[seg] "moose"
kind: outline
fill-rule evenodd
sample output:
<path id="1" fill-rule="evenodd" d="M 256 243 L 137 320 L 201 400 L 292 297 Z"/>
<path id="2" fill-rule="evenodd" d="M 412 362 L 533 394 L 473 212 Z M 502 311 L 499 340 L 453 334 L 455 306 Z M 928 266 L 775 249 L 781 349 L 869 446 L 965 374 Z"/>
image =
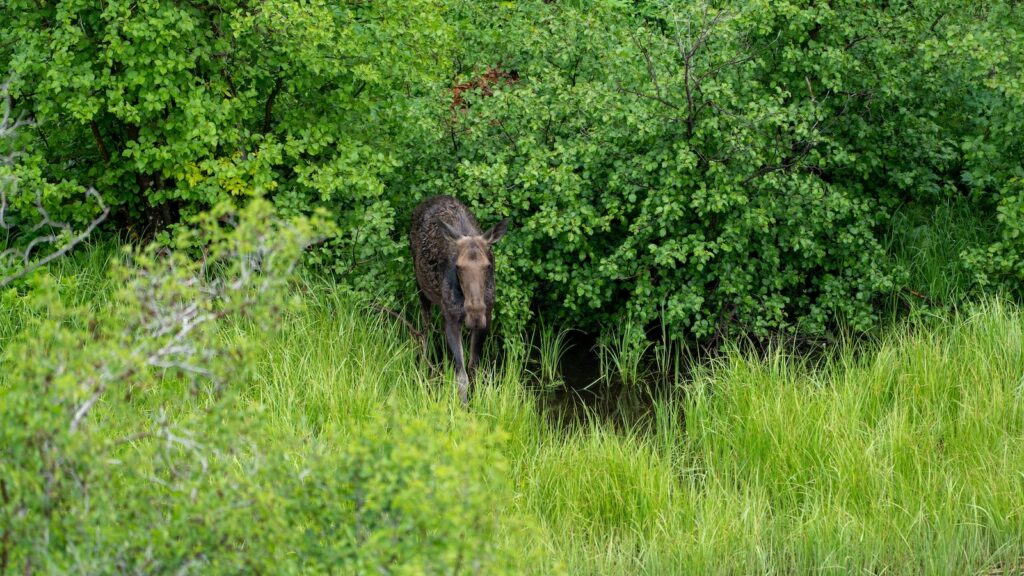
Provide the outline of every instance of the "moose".
<path id="1" fill-rule="evenodd" d="M 410 234 L 410 242 L 419 294 L 424 331 L 430 326 L 432 305 L 439 306 L 443 314 L 445 339 L 453 357 L 459 397 L 464 406 L 468 406 L 469 378 L 466 370 L 474 371 L 479 361 L 482 348 L 490 323 L 495 296 L 494 259 L 491 246 L 507 232 L 508 218 L 504 219 L 486 232 L 481 231 L 476 219 L 466 206 L 451 196 L 435 196 L 422 201 L 413 212 Z M 464 362 L 462 342 L 462 325 L 472 330 L 468 367 Z"/>

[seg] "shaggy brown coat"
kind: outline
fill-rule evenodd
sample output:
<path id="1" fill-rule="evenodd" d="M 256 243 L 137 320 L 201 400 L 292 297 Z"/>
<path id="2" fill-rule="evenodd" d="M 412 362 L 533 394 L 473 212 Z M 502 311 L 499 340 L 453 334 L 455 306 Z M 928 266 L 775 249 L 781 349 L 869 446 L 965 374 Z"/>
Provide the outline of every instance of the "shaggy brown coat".
<path id="1" fill-rule="evenodd" d="M 503 236 L 507 228 L 507 218 L 486 232 L 481 232 L 476 219 L 462 203 L 450 196 L 436 196 L 423 201 L 414 209 L 410 234 L 410 243 L 419 293 L 424 330 L 429 327 L 431 305 L 441 307 L 444 323 L 446 340 L 453 357 L 460 400 L 467 405 L 469 383 L 463 356 L 461 330 L 464 323 L 472 332 L 468 369 L 473 370 L 477 365 L 485 336 L 489 328 L 495 293 L 494 259 L 491 245 Z"/>

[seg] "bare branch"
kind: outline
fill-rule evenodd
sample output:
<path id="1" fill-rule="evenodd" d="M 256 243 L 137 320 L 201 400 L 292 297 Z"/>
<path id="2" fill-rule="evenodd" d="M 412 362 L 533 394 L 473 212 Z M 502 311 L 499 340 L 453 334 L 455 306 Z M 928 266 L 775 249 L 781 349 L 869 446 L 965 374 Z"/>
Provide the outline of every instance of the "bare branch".
<path id="1" fill-rule="evenodd" d="M 92 220 L 85 230 L 74 236 L 59 249 L 38 260 L 33 261 L 29 260 L 33 248 L 40 243 L 54 243 L 59 240 L 60 236 L 51 234 L 33 239 L 25 250 L 20 267 L 15 271 L 0 279 L 0 287 L 4 287 L 12 282 L 25 276 L 39 268 L 65 255 L 87 239 L 92 233 L 109 215 L 109 207 L 103 202 L 102 197 L 91 187 L 87 191 L 87 195 L 93 198 L 101 208 L 101 214 Z M 41 206 L 41 202 L 37 202 L 37 207 L 43 215 L 44 221 L 49 221 L 49 216 Z M 0 263 L 7 258 L 14 248 L 0 254 Z M 6 208 L 7 201 L 5 192 L 0 191 L 3 197 L 0 203 Z M 4 222 L 0 222 L 4 228 L 9 228 Z M 57 225 L 50 220 L 50 224 Z M 59 225 L 61 229 L 68 230 Z"/>
<path id="2" fill-rule="evenodd" d="M 101 382 L 96 385 L 93 393 L 75 412 L 69 426 L 69 432 L 74 433 L 82 420 L 95 403 L 99 400 L 106 389 L 106 384 Z"/>
<path id="3" fill-rule="evenodd" d="M 665 102 L 661 88 L 658 81 L 657 73 L 650 55 L 650 51 L 634 33 L 630 30 L 630 35 L 644 59 L 647 71 L 650 79 L 654 87 L 657 101 Z"/>
<path id="4" fill-rule="evenodd" d="M 425 338 L 425 334 L 416 329 L 403 315 L 387 307 L 373 303 L 372 302 L 371 307 L 378 311 L 391 315 L 400 321 L 414 338 L 418 340 Z"/>

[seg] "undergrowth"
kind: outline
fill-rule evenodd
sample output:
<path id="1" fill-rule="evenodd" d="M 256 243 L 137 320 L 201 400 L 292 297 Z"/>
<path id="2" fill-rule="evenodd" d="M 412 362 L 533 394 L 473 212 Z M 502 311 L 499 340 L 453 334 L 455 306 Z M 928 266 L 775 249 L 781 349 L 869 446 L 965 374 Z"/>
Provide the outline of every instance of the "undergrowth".
<path id="1" fill-rule="evenodd" d="M 361 457 L 371 471 L 380 457 L 384 482 L 413 479 L 385 497 L 417 499 L 433 488 L 421 483 L 454 466 L 453 479 L 474 498 L 461 504 L 430 491 L 430 510 L 413 506 L 410 529 L 459 533 L 461 524 L 441 529 L 445 521 L 497 527 L 487 541 L 516 572 L 597 574 L 614 573 L 1012 573 L 1024 570 L 1024 322 L 1017 305 L 994 299 L 964 305 L 957 311 L 915 315 L 856 347 L 838 345 L 812 361 L 781 344 L 755 355 L 730 346 L 712 360 L 688 366 L 687 376 L 657 396 L 650 415 L 623 427 L 594 418 L 568 430 L 552 424 L 545 414 L 544 391 L 529 383 L 528 354 L 493 356 L 480 372 L 469 412 L 459 407 L 449 373 L 431 372 L 403 327 L 329 281 L 316 280 L 293 286 L 304 306 L 282 311 L 272 332 L 245 318 L 227 322 L 219 333 L 226 344 L 248 350 L 249 370 L 226 383 L 234 395 L 232 416 L 248 423 L 243 452 L 211 456 L 218 486 L 253 474 L 252 494 L 285 495 L 302 500 L 300 523 L 267 524 L 265 530 L 314 530 L 307 550 L 324 551 L 330 537 L 316 518 L 348 481 L 288 485 L 277 474 L 311 474 L 324 480 Z M 100 434 L 112 441 L 155 414 L 186 426 L 209 410 L 178 380 L 168 378 L 129 403 L 108 401 L 97 414 Z M 97 308 L 115 286 L 102 270 L 115 255 L 98 250 L 50 269 L 62 298 Z M 21 329 L 35 310 L 20 307 L 17 291 L 7 291 L 0 323 L 0 346 L 34 337 Z M 420 464 L 412 455 L 395 456 L 418 437 L 440 461 Z M 119 472 L 120 483 L 146 482 L 145 468 Z M 153 447 L 143 442 L 124 445 L 125 453 L 149 454 Z M 267 537 L 251 527 L 238 536 L 259 543 Z M 7 396 L 15 383 L 0 375 L 0 391 Z M 217 550 L 210 550 L 206 570 L 219 567 Z M 253 473 L 255 454 L 268 463 Z"/>

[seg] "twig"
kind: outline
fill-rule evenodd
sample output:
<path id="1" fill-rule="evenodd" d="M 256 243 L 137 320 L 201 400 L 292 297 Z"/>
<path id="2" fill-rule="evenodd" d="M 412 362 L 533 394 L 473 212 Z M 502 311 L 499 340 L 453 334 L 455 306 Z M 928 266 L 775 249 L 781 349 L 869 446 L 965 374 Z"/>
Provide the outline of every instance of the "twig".
<path id="1" fill-rule="evenodd" d="M 805 80 L 810 96 L 812 104 L 817 108 L 818 104 L 809 78 L 806 74 L 805 76 Z"/>
<path id="2" fill-rule="evenodd" d="M 74 433 L 77 429 L 80 423 L 95 403 L 100 399 L 106 388 L 105 382 L 99 382 L 96 387 L 93 393 L 76 411 L 69 426 L 69 433 Z"/>
<path id="3" fill-rule="evenodd" d="M 425 334 L 415 329 L 415 327 L 401 314 L 389 308 L 379 305 L 375 303 L 371 303 L 370 306 L 376 310 L 390 315 L 399 320 L 407 329 L 413 337 L 422 342 L 425 338 Z"/>
<path id="4" fill-rule="evenodd" d="M 905 286 L 902 290 L 923 301 L 930 306 L 937 306 L 936 302 L 933 299 L 926 295 Z"/>
<path id="5" fill-rule="evenodd" d="M 376 310 L 392 316 L 399 320 L 406 328 L 414 339 L 421 345 L 423 352 L 423 358 L 426 362 L 430 371 L 435 373 L 440 372 L 440 367 L 432 362 L 427 352 L 427 333 L 416 330 L 410 322 L 401 314 L 389 308 L 371 302 L 370 306 Z M 427 330 L 428 326 L 423 329 Z"/>

